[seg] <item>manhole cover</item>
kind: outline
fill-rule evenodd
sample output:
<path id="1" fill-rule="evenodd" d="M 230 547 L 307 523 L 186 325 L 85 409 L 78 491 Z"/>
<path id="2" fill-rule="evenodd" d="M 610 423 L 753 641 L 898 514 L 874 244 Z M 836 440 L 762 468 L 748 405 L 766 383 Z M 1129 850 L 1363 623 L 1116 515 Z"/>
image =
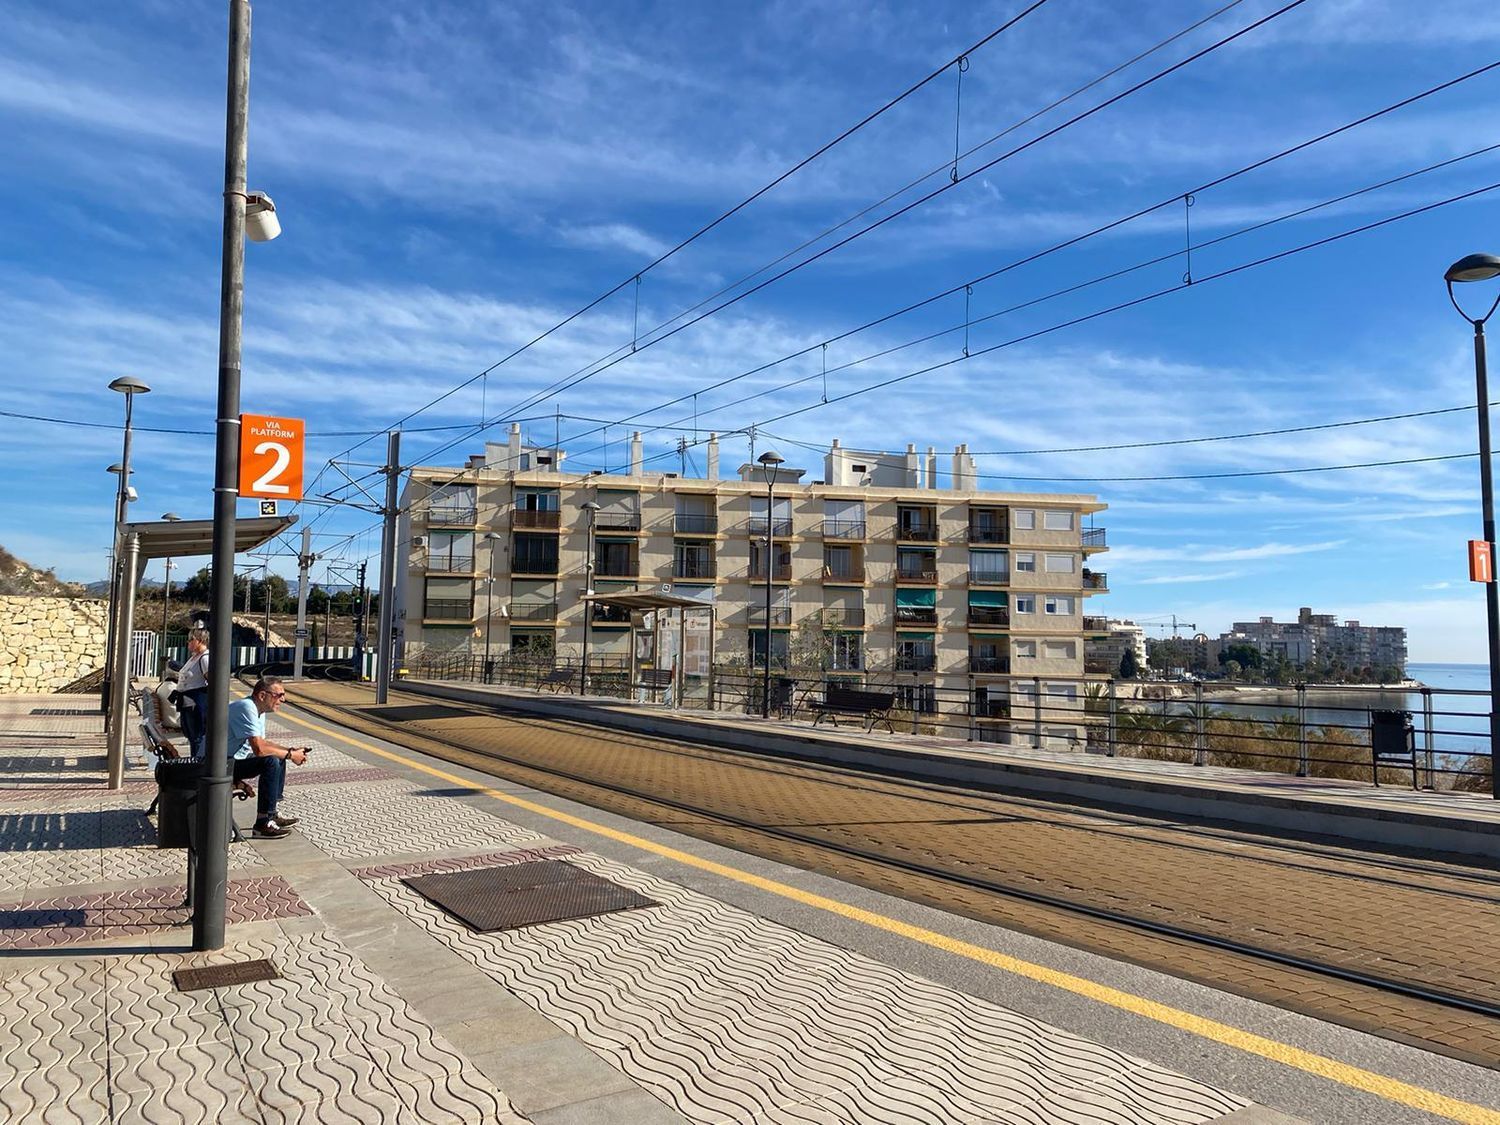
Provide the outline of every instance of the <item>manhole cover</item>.
<path id="1" fill-rule="evenodd" d="M 177 970 L 172 973 L 173 981 L 177 990 L 182 992 L 244 984 L 281 978 L 270 960 L 251 961 Z"/>
<path id="2" fill-rule="evenodd" d="M 547 922 L 569 920 L 658 905 L 652 900 L 563 861 L 545 860 L 520 864 L 411 877 L 403 881 L 434 904 L 479 932 L 510 930 Z"/>

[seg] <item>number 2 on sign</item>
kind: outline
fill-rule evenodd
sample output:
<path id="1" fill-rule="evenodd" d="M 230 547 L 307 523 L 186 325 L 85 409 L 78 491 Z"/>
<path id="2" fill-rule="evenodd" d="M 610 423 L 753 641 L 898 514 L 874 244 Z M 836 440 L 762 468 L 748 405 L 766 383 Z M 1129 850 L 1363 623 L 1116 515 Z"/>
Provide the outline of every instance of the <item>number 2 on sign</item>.
<path id="1" fill-rule="evenodd" d="M 239 493 L 240 497 L 297 500 L 302 498 L 305 429 L 303 420 L 279 416 L 241 414 Z"/>

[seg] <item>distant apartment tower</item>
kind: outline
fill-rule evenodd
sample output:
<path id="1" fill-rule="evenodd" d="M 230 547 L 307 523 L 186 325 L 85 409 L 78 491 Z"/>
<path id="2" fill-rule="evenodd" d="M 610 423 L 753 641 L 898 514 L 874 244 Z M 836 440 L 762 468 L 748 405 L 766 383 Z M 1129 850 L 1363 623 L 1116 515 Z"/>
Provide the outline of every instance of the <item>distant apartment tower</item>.
<path id="1" fill-rule="evenodd" d="M 1144 628 L 1130 620 L 1107 619 L 1104 631 L 1087 631 L 1085 637 L 1085 673 L 1118 676 L 1126 651 L 1134 654 L 1139 676 L 1145 677 L 1147 667 L 1147 648 Z"/>
<path id="2" fill-rule="evenodd" d="M 1296 622 L 1276 622 L 1270 617 L 1262 617 L 1256 622 L 1237 622 L 1221 639 L 1221 645 L 1250 644 L 1266 657 L 1284 656 L 1292 665 L 1303 667 L 1318 664 L 1337 664 L 1351 670 L 1370 669 L 1377 673 L 1388 669 L 1404 679 L 1407 665 L 1407 644 L 1405 628 L 1388 626 L 1365 626 L 1354 620 L 1339 621 L 1335 615 L 1313 613 L 1310 607 L 1301 607 Z"/>
<path id="3" fill-rule="evenodd" d="M 1082 710 L 1085 628 L 1103 630 L 1103 619 L 1084 616 L 1085 598 L 1107 591 L 1107 577 L 1087 564 L 1106 547 L 1104 529 L 1085 525 L 1105 507 L 1093 495 L 985 492 L 965 446 L 954 450 L 942 485 L 935 450 L 890 453 L 849 449 L 833 441 L 819 480 L 804 481 L 805 470 L 782 465 L 770 483 L 763 465 L 743 464 L 732 479 L 719 479 L 719 442 L 709 437 L 703 478 L 646 470 L 639 433 L 632 438 L 626 472 L 563 473 L 564 450 L 527 446 L 514 426 L 506 443 L 493 443 L 463 466 L 412 468 L 398 531 L 407 570 L 396 601 L 398 635 L 408 662 L 450 650 L 479 651 L 489 636 L 493 655 L 527 652 L 577 668 L 583 647 L 590 502 L 594 510 L 593 586 L 596 594 L 666 591 L 714 605 L 713 660 L 757 668 L 767 659 L 766 585 L 771 582 L 770 643 L 773 668 L 789 663 L 807 630 L 827 638 L 825 678 L 896 687 L 902 708 L 918 713 L 957 709 L 974 717 L 979 739 L 1007 741 L 1012 720 L 1033 741 L 1039 715 L 1048 716 L 1042 742 L 1077 741 L 1083 727 L 1066 716 Z M 589 659 L 631 660 L 629 615 L 595 606 L 589 630 Z"/>

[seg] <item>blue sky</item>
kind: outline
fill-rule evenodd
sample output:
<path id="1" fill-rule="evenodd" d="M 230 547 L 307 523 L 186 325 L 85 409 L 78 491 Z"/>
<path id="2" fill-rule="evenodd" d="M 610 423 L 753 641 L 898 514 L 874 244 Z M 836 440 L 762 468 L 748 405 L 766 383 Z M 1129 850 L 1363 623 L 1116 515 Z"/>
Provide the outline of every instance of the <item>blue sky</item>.
<path id="1" fill-rule="evenodd" d="M 647 457 L 676 470 L 678 437 L 694 438 L 693 403 L 651 408 L 807 348 L 805 354 L 698 396 L 696 437 L 758 423 L 792 464 L 821 465 L 804 444 L 1016 451 L 1204 438 L 1455 408 L 1446 414 L 1248 439 L 980 458 L 993 488 L 1095 492 L 1108 503 L 1110 593 L 1089 609 L 1154 621 L 1172 613 L 1211 633 L 1257 615 L 1294 616 L 1297 606 L 1409 629 L 1414 660 L 1484 660 L 1483 591 L 1466 580 L 1465 541 L 1480 535 L 1471 335 L 1447 301 L 1441 273 L 1457 256 L 1499 249 L 1497 190 L 1222 278 L 1219 272 L 1500 182 L 1495 116 L 1497 69 L 1224 184 L 1196 190 L 1238 169 L 1500 59 L 1500 13 L 1483 0 L 1314 0 L 977 174 L 968 173 L 1278 8 L 1261 0 L 1199 0 L 1138 5 L 1051 0 L 970 57 L 958 101 L 953 68 L 589 314 L 407 423 L 404 461 L 456 463 L 483 440 L 451 427 L 522 414 L 537 441 L 560 429 L 573 468 L 620 466 L 628 428 L 648 428 Z M 593 300 L 1022 10 L 1012 3 L 302 3 L 262 0 L 255 5 L 249 183 L 275 196 L 285 235 L 247 250 L 243 409 L 304 416 L 312 468 L 448 390 Z M 119 426 L 123 403 L 105 385 L 131 373 L 154 388 L 136 403 L 136 517 L 210 515 L 223 148 L 225 5 L 150 0 L 132 5 L 11 0 L 0 45 L 0 151 L 7 153 L 0 231 L 0 411 Z M 5 417 L 0 545 L 69 579 L 104 574 L 119 431 Z M 947 191 L 659 344 L 662 326 L 790 253 L 780 270 L 945 184 Z M 958 293 L 828 345 L 826 397 L 820 344 L 876 318 L 1174 197 L 1175 203 L 973 286 L 972 294 Z M 364 512 L 309 510 L 330 559 L 374 558 L 379 540 Z M 1457 460 L 1278 476 L 1206 476 L 1461 455 Z M 365 477 L 385 451 L 378 436 L 345 457 L 348 474 Z M 539 393 L 559 379 L 623 354 L 623 359 L 558 396 Z M 1447 160 L 1457 162 L 1327 206 L 1316 206 Z M 1033 115 L 1146 51 L 1150 54 L 1058 107 Z M 1155 263 L 1035 304 L 1038 298 L 1156 259 Z M 957 358 L 955 362 L 866 394 L 859 389 Z M 1043 331 L 1165 289 L 1144 304 Z M 832 237 L 797 247 L 878 204 Z M 729 437 L 726 465 L 747 448 Z"/>

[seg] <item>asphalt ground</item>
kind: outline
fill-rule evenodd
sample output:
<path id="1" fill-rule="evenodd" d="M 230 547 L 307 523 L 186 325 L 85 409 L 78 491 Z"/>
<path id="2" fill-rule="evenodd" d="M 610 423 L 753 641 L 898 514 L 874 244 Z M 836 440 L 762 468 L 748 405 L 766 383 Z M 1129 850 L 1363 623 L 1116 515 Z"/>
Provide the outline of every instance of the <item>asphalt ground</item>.
<path id="1" fill-rule="evenodd" d="M 980 888 L 973 881 L 1029 891 L 1384 979 L 1404 981 L 1441 993 L 1500 1007 L 1500 940 L 1493 923 L 1500 896 L 1500 872 L 1480 866 L 1289 840 L 1234 830 L 863 775 L 590 727 L 393 693 L 391 703 L 377 708 L 367 687 L 305 683 L 297 686 L 298 701 L 354 729 L 596 808 L 950 912 L 1061 943 L 1494 1069 L 1500 1062 L 1500 1019 L 1133 928 Z"/>

